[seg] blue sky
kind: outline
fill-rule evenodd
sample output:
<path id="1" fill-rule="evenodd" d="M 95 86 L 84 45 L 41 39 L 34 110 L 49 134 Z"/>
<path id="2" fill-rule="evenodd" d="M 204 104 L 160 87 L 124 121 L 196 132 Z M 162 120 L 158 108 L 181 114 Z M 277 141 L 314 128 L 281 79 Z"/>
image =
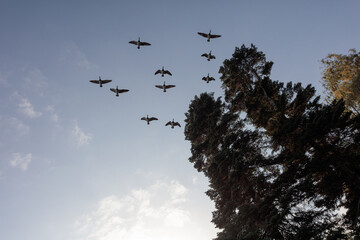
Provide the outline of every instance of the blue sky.
<path id="1" fill-rule="evenodd" d="M 190 144 L 184 140 L 184 115 L 194 95 L 207 91 L 222 96 L 218 71 L 224 59 L 230 58 L 236 46 L 255 44 L 274 63 L 272 79 L 313 84 L 322 95 L 320 60 L 330 53 L 346 53 L 351 48 L 359 48 L 360 36 L 358 16 L 360 1 L 142 1 L 18 1 L 2 0 L 0 10 L 0 128 L 0 239 L 54 240 L 171 239 L 212 239 L 217 231 L 211 223 L 211 212 L 215 207 L 204 193 L 208 187 L 207 180 L 189 164 Z M 196 33 L 210 31 L 223 37 L 208 42 Z M 152 44 L 139 50 L 128 42 L 139 38 Z M 102 88 L 88 81 L 100 77 L 114 80 Z M 171 71 L 174 76 L 163 78 L 153 73 L 162 66 Z M 153 86 L 165 82 L 177 85 L 165 93 Z M 131 90 L 117 97 L 108 88 L 117 86 Z M 149 125 L 139 119 L 147 115 L 160 118 Z M 163 125 L 174 118 L 182 127 L 173 129 Z M 211 51 L 217 58 L 209 62 L 199 55 Z M 208 84 L 200 79 L 209 74 L 217 79 Z"/>

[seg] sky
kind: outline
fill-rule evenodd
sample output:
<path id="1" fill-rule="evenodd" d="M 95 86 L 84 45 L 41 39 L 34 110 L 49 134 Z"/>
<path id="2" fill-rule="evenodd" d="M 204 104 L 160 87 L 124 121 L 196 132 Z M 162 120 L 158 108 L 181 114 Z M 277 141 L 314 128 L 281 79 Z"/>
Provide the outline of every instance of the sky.
<path id="1" fill-rule="evenodd" d="M 350 48 L 359 49 L 360 38 L 359 1 L 354 0 L 340 1 L 331 0 L 307 1 L 264 0 L 252 1 L 183 1 L 161 0 L 118 1 L 112 0 L 44 1 L 2 0 L 0 6 L 0 239 L 13 240 L 108 240 L 121 239 L 136 240 L 167 239 L 208 240 L 214 238 L 218 230 L 211 222 L 214 205 L 205 194 L 209 181 L 188 162 L 191 147 L 184 135 L 184 118 L 191 100 L 202 92 L 214 92 L 216 97 L 223 95 L 218 70 L 224 60 L 230 58 L 236 47 L 253 44 L 266 54 L 267 59 L 274 62 L 271 79 L 287 82 L 298 82 L 315 86 L 319 95 L 323 94 L 321 83 L 321 59 L 332 53 L 347 54 Z M 210 31 L 223 37 L 208 41 L 196 33 Z M 152 44 L 139 49 L 127 42 L 140 38 Z M 165 93 L 153 86 L 165 82 L 176 86 Z M 113 81 L 101 87 L 88 81 L 100 77 Z M 109 89 L 117 86 L 131 90 L 117 97 Z M 164 65 L 173 75 L 163 77 L 153 74 Z M 147 115 L 159 118 L 149 125 L 139 119 Z M 200 55 L 211 51 L 217 58 L 208 62 Z M 182 125 L 173 129 L 164 124 L 173 119 Z M 217 80 L 208 84 L 200 79 L 208 74 Z"/>

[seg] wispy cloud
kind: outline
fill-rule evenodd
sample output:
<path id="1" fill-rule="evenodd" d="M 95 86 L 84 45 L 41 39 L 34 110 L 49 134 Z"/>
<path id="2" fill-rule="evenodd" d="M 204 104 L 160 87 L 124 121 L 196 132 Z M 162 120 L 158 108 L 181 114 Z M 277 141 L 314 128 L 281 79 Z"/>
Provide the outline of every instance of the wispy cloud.
<path id="1" fill-rule="evenodd" d="M 34 107 L 33 106 L 30 101 L 26 98 L 21 98 L 19 103 L 18 106 L 20 110 L 26 117 L 31 118 L 31 119 L 40 117 L 42 114 L 41 112 L 35 111 Z"/>
<path id="2" fill-rule="evenodd" d="M 106 197 L 100 200 L 95 210 L 91 213 L 83 216 L 76 222 L 75 226 L 78 236 L 77 240 L 90 240 L 135 239 L 172 239 L 179 240 L 184 238 L 184 233 L 190 231 L 195 230 L 196 225 L 190 221 L 191 214 L 185 207 L 187 191 L 186 187 L 176 181 L 166 182 L 159 181 L 146 189 L 134 189 L 130 194 L 120 198 L 114 195 Z"/>
<path id="3" fill-rule="evenodd" d="M 4 136 L 10 134 L 8 135 L 15 136 L 13 135 L 20 136 L 25 135 L 29 132 L 30 128 L 29 126 L 24 123 L 19 119 L 14 117 L 6 117 L 0 116 L 0 134 Z"/>
<path id="4" fill-rule="evenodd" d="M 97 68 L 97 65 L 89 61 L 87 57 L 84 52 L 81 51 L 77 44 L 73 43 L 70 43 L 66 46 L 64 51 L 61 57 L 61 60 L 66 61 L 70 61 L 74 63 L 79 67 L 87 69 L 90 69 Z"/>
<path id="5" fill-rule="evenodd" d="M 55 106 L 51 105 L 49 105 L 44 108 L 44 115 L 46 115 L 52 124 L 51 135 L 52 133 L 52 138 L 55 139 L 59 136 L 59 134 L 63 128 L 62 126 L 60 117 L 55 108 Z"/>
<path id="6" fill-rule="evenodd" d="M 25 82 L 30 85 L 37 88 L 43 88 L 47 86 L 47 79 L 41 70 L 37 69 L 31 69 L 28 74 L 25 78 Z"/>
<path id="7" fill-rule="evenodd" d="M 59 117 L 56 111 L 54 106 L 50 106 L 50 105 L 46 107 L 45 110 L 47 112 L 50 114 L 50 119 L 53 123 L 58 124 L 60 119 L 59 118 Z"/>
<path id="8" fill-rule="evenodd" d="M 8 85 L 7 76 L 0 72 L 0 85 Z"/>
<path id="9" fill-rule="evenodd" d="M 192 178 L 192 182 L 193 184 L 197 184 L 198 182 L 198 177 L 197 176 L 193 176 Z"/>
<path id="10" fill-rule="evenodd" d="M 77 121 L 75 121 L 75 123 L 74 127 L 72 131 L 72 138 L 75 143 L 76 146 L 79 147 L 89 144 L 92 138 L 92 135 L 89 133 L 85 133 L 79 126 Z"/>
<path id="11" fill-rule="evenodd" d="M 25 85 L 27 88 L 27 89 L 35 91 L 35 92 L 41 96 L 45 95 L 44 94 L 44 91 L 47 85 L 48 85 L 47 81 L 47 77 L 45 76 L 41 70 L 35 68 L 35 69 L 28 70 L 27 74 L 25 77 Z"/>
<path id="12" fill-rule="evenodd" d="M 25 135 L 29 132 L 30 128 L 29 126 L 24 123 L 19 119 L 14 117 L 12 117 L 8 119 L 8 122 L 11 127 L 14 128 L 19 135 Z"/>
<path id="13" fill-rule="evenodd" d="M 32 160 L 32 154 L 30 153 L 23 155 L 19 153 L 14 153 L 12 159 L 10 161 L 10 165 L 15 168 L 19 168 L 23 171 L 26 171 L 28 168 L 28 166 Z"/>

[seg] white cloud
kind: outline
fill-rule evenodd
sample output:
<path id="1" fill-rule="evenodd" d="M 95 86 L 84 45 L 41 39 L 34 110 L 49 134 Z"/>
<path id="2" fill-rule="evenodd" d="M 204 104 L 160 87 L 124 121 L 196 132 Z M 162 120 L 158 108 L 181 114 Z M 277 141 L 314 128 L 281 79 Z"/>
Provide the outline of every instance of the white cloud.
<path id="1" fill-rule="evenodd" d="M 40 117 L 42 114 L 41 112 L 35 111 L 34 107 L 33 106 L 28 99 L 24 98 L 22 98 L 21 97 L 20 102 L 18 105 L 19 108 L 22 113 L 29 118 L 33 119 L 34 118 Z"/>
<path id="2" fill-rule="evenodd" d="M 20 120 L 14 117 L 12 117 L 8 119 L 8 121 L 9 125 L 17 131 L 17 133 L 21 135 L 25 135 L 29 132 L 30 128 L 29 126 L 25 124 Z"/>
<path id="3" fill-rule="evenodd" d="M 28 168 L 28 166 L 32 160 L 32 154 L 30 153 L 23 155 L 19 153 L 15 153 L 14 152 L 13 157 L 10 161 L 10 165 L 15 168 L 19 168 L 23 171 L 26 171 Z"/>
<path id="4" fill-rule="evenodd" d="M 30 70 L 25 78 L 25 81 L 26 85 L 32 89 L 33 89 L 40 93 L 40 95 L 43 95 L 42 91 L 47 85 L 47 79 L 40 69 L 33 69 L 31 70 Z"/>
<path id="5" fill-rule="evenodd" d="M 7 134 L 14 135 L 25 135 L 29 132 L 30 128 L 29 126 L 24 123 L 19 119 L 14 117 L 4 117 L 0 116 L 0 133 L 3 135 Z"/>
<path id="6" fill-rule="evenodd" d="M 168 226 L 177 227 L 181 227 L 185 225 L 190 220 L 188 212 L 181 210 L 177 209 L 173 209 L 168 211 L 166 216 L 165 217 L 165 225 Z"/>
<path id="7" fill-rule="evenodd" d="M 182 196 L 185 196 L 186 192 L 187 194 L 187 189 L 182 185 L 179 183 L 175 181 L 171 183 L 173 184 L 173 186 L 170 190 L 170 194 L 172 199 L 176 200 L 183 199 Z"/>
<path id="8" fill-rule="evenodd" d="M 198 177 L 197 176 L 193 176 L 192 180 L 193 184 L 197 184 L 198 182 Z"/>
<path id="9" fill-rule="evenodd" d="M 44 113 L 49 119 L 52 124 L 53 127 L 51 131 L 52 131 L 52 138 L 55 139 L 63 128 L 61 124 L 61 120 L 55 108 L 55 106 L 51 105 L 49 105 L 44 108 Z"/>
<path id="10" fill-rule="evenodd" d="M 55 112 L 55 107 L 53 106 L 47 106 L 45 109 L 45 111 L 49 113 L 50 115 L 50 119 L 53 123 L 58 124 L 60 120 L 58 115 L 56 111 Z"/>
<path id="11" fill-rule="evenodd" d="M 88 145 L 90 142 L 92 138 L 92 135 L 88 133 L 85 133 L 79 126 L 77 122 L 78 121 L 75 121 L 75 125 L 72 132 L 73 140 L 75 143 L 77 147 L 82 147 L 80 146 Z"/>
<path id="12" fill-rule="evenodd" d="M 190 218 L 191 216 L 190 211 L 185 208 L 187 189 L 177 181 L 172 181 L 169 183 L 159 181 L 146 189 L 138 189 L 134 190 L 128 195 L 121 198 L 113 195 L 103 198 L 92 213 L 84 215 L 76 222 L 75 227 L 78 240 L 116 240 L 120 239 L 137 240 L 144 240 L 151 239 L 164 240 L 172 239 L 177 240 L 184 239 L 185 234 L 197 229 L 196 223 L 192 222 Z M 194 240 L 199 236 L 194 235 Z"/>
<path id="13" fill-rule="evenodd" d="M 70 43 L 65 47 L 65 51 L 63 53 L 61 57 L 61 60 L 65 61 L 69 61 L 73 62 L 78 66 L 87 69 L 97 68 L 97 65 L 89 61 L 87 57 L 86 56 L 75 43 Z"/>

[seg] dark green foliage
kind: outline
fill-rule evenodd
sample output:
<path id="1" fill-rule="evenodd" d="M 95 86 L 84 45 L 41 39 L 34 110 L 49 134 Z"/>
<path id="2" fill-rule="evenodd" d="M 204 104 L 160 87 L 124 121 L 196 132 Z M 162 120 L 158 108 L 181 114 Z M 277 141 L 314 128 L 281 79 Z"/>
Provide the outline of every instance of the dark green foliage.
<path id="1" fill-rule="evenodd" d="M 301 84 L 283 83 L 269 79 L 273 62 L 267 62 L 264 54 L 251 44 L 251 48 L 236 48 L 232 58 L 224 61 L 224 65 L 219 70 L 225 93 L 225 102 L 214 98 L 212 94 L 204 93 L 192 101 L 186 114 L 185 137 L 192 143 L 190 160 L 198 171 L 203 172 L 211 184 L 207 194 L 215 203 L 216 211 L 213 212 L 213 222 L 221 231 L 217 239 L 342 239 L 353 237 L 359 235 L 360 195 L 360 116 L 350 117 L 351 112 L 345 110 L 344 101 L 335 101 L 328 105 L 320 104 L 314 88 L 309 85 L 303 88 Z M 346 214 L 338 213 L 342 206 Z"/>

